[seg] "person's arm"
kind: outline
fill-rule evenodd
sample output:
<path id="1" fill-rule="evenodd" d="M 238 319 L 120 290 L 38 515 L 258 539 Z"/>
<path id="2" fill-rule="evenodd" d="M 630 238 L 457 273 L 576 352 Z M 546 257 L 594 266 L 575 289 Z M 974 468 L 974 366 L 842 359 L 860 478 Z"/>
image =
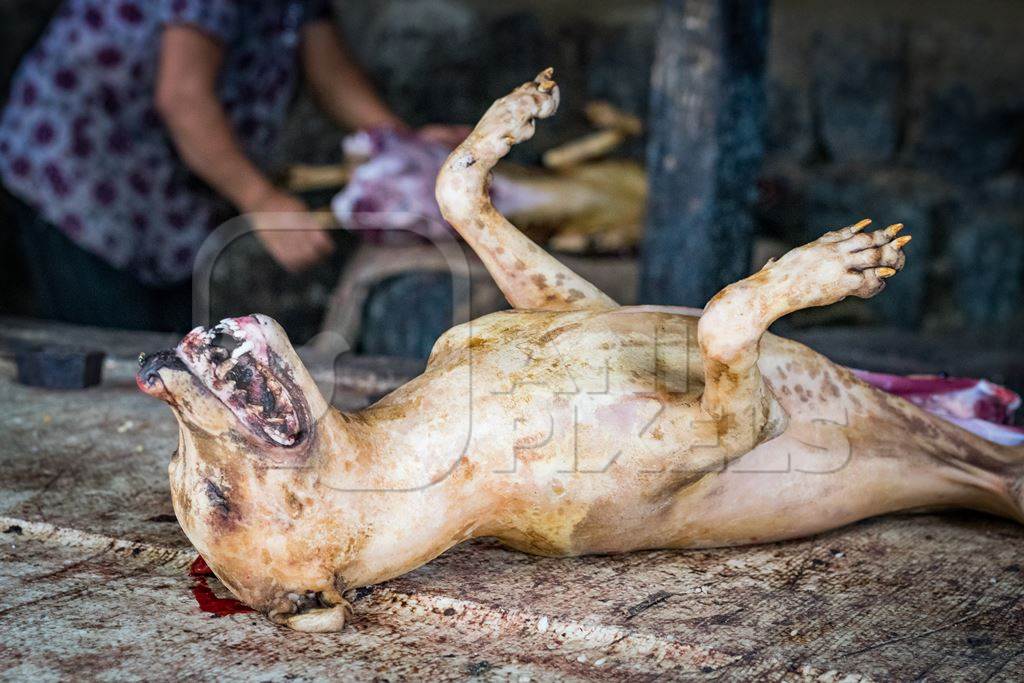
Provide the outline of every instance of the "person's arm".
<path id="1" fill-rule="evenodd" d="M 325 19 L 310 22 L 305 26 L 302 36 L 302 61 L 307 80 L 318 103 L 338 124 L 356 129 L 379 127 L 406 128 L 405 124 L 387 105 L 380 97 L 371 83 L 355 62 L 343 44 L 333 23 Z"/>
<path id="2" fill-rule="evenodd" d="M 155 106 L 166 125 L 183 162 L 197 175 L 244 213 L 288 212 L 257 220 L 257 234 L 274 259 L 289 270 L 300 270 L 333 250 L 333 243 L 317 224 L 302 201 L 276 188 L 270 181 L 247 157 L 239 144 L 225 111 L 216 94 L 217 79 L 223 59 L 223 48 L 218 41 L 187 25 L 167 25 L 163 32 L 155 91 Z"/>

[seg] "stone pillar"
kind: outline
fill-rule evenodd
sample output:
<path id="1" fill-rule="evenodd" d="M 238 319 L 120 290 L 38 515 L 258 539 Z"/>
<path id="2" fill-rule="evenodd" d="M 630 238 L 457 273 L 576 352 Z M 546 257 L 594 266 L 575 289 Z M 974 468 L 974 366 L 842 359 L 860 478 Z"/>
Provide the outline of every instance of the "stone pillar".
<path id="1" fill-rule="evenodd" d="M 701 306 L 724 285 L 749 275 L 750 250 L 754 231 L 752 206 L 756 198 L 756 183 L 763 154 L 763 133 L 766 109 L 764 80 L 769 19 L 769 0 L 662 0 L 651 80 L 648 156 L 650 195 L 646 233 L 642 253 L 640 300 L 645 303 Z"/>

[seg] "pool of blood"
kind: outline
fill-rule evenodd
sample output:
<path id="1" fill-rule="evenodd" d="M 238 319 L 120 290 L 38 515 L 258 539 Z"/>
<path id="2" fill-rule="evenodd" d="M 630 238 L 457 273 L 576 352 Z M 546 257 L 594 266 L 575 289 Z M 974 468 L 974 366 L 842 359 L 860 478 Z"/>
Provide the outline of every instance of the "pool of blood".
<path id="1" fill-rule="evenodd" d="M 214 575 L 202 556 L 198 556 L 189 567 L 189 575 L 193 578 L 192 593 L 200 609 L 217 617 L 227 616 L 233 614 L 249 613 L 255 611 L 243 603 L 233 598 L 219 598 L 208 584 L 208 578 Z"/>

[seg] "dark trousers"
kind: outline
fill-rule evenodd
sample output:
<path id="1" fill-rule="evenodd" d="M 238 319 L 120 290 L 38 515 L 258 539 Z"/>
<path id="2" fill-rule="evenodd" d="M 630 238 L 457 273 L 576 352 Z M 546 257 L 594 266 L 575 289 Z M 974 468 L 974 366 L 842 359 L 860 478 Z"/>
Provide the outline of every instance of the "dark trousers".
<path id="1" fill-rule="evenodd" d="M 21 251 L 31 278 L 36 300 L 36 310 L 40 317 L 67 322 L 115 328 L 176 332 L 186 332 L 191 326 L 191 282 L 164 288 L 145 286 L 127 272 L 116 269 L 101 259 L 78 246 L 27 204 L 8 195 L 6 199 L 17 227 Z"/>

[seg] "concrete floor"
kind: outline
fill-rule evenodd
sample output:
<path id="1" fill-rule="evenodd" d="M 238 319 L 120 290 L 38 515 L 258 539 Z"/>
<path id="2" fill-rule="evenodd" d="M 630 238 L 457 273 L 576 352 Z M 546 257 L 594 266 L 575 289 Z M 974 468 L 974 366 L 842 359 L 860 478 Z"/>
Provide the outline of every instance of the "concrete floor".
<path id="1" fill-rule="evenodd" d="M 159 347 L 164 340 L 143 335 L 70 333 L 3 322 L 0 341 L 58 339 L 99 342 L 113 354 L 103 386 L 81 391 L 55 392 L 13 384 L 10 362 L 0 361 L 0 586 L 0 679 L 114 678 L 133 679 L 206 678 L 260 680 L 329 678 L 543 680 L 690 678 L 799 680 L 1024 680 L 1024 576 L 1021 555 L 1024 530 L 1008 522 L 976 514 L 908 515 L 873 520 L 808 540 L 759 547 L 698 552 L 652 552 L 568 560 L 530 557 L 482 540 L 461 546 L 413 573 L 357 593 L 354 623 L 341 634 L 313 635 L 284 631 L 254 613 L 217 617 L 199 610 L 186 569 L 195 555 L 173 519 L 165 471 L 177 430 L 166 406 L 137 392 L 130 378 L 135 353 Z M 396 366 L 360 361 L 343 365 L 338 403 L 355 407 L 400 379 Z"/>

